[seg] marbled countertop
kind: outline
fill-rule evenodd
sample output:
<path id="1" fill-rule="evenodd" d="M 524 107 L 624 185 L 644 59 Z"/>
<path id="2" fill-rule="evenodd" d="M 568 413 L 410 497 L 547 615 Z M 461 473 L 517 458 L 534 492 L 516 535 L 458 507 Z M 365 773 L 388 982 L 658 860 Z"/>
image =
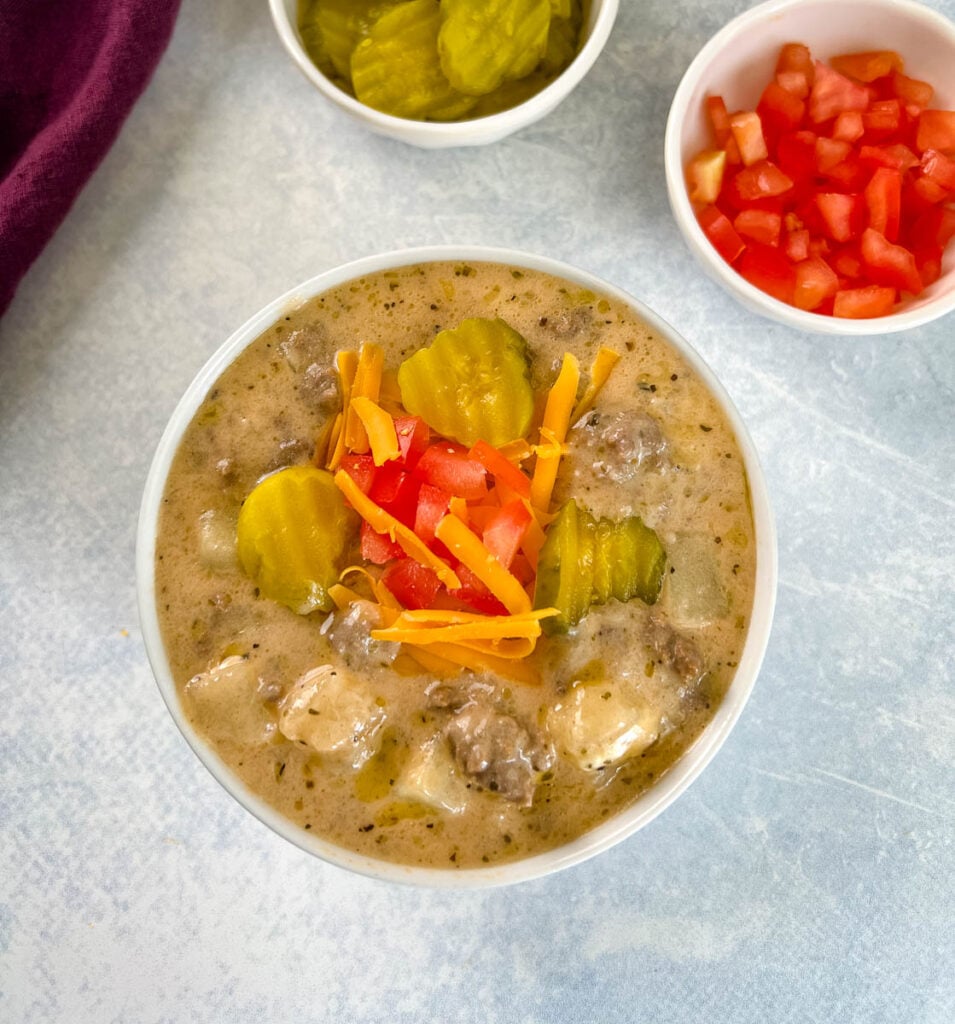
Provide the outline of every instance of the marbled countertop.
<path id="1" fill-rule="evenodd" d="M 448 1022 L 883 1022 L 948 1024 L 955 1019 L 955 543 L 954 318 L 899 335 L 849 340 L 797 333 L 748 314 L 698 272 L 668 212 L 661 142 L 669 103 L 682 72 L 704 40 L 747 3 L 737 0 L 624 1 L 607 49 L 577 91 L 543 122 L 486 149 L 427 152 L 373 136 L 343 120 L 292 67 L 274 35 L 264 3 L 251 0 L 186 0 L 167 56 L 115 145 L 0 322 L 0 855 L 0 1020 L 5 1022 L 434 1021 Z M 165 421 L 189 381 L 213 350 L 254 311 L 291 286 L 341 262 L 388 249 L 447 242 L 514 246 L 564 259 L 630 290 L 686 335 L 723 379 L 749 426 L 766 471 L 779 532 L 780 583 L 775 625 L 761 677 L 739 724 L 703 777 L 652 825 L 599 858 L 547 879 L 505 889 L 458 893 L 393 887 L 324 865 L 278 838 L 232 801 L 197 761 L 169 717 L 154 685 L 138 630 L 133 563 L 136 518 L 146 471 Z M 953 17 L 955 0 L 929 4 Z"/>

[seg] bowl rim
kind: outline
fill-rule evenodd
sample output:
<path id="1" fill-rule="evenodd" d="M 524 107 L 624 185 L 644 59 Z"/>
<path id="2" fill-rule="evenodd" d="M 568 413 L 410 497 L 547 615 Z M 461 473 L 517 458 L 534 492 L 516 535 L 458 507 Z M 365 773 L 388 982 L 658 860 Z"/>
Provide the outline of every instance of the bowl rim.
<path id="1" fill-rule="evenodd" d="M 675 800 L 705 769 L 732 730 L 752 692 L 768 643 L 775 605 L 778 569 L 776 529 L 765 480 L 754 444 L 739 412 L 719 380 L 693 346 L 642 301 L 597 276 L 561 261 L 516 249 L 465 245 L 440 245 L 397 250 L 359 259 L 319 273 L 268 303 L 228 337 L 205 362 L 180 399 L 165 426 L 147 474 L 137 528 L 135 561 L 138 609 L 144 645 L 160 694 L 177 727 L 200 761 L 231 797 L 270 829 L 300 849 L 324 861 L 368 877 L 431 888 L 472 889 L 512 884 L 542 877 L 584 861 L 612 847 L 646 825 Z M 168 471 L 184 432 L 214 382 L 237 355 L 285 313 L 318 294 L 370 273 L 421 263 L 459 261 L 504 263 L 552 274 L 627 304 L 683 356 L 705 383 L 721 407 L 737 438 L 749 485 L 757 549 L 753 609 L 737 671 L 717 712 L 691 747 L 655 784 L 610 820 L 561 847 L 505 864 L 458 870 L 401 865 L 356 854 L 299 828 L 250 791 L 190 725 L 180 704 L 160 633 L 155 588 L 155 549 L 159 511 Z"/>
<path id="2" fill-rule="evenodd" d="M 344 91 L 318 69 L 306 52 L 287 10 L 285 0 L 268 0 L 272 19 L 281 42 L 300 72 L 331 102 L 375 132 L 393 138 L 420 145 L 470 145 L 493 141 L 535 122 L 551 111 L 556 104 L 572 92 L 585 76 L 605 46 L 618 14 L 619 0 L 604 0 L 592 21 L 590 34 L 569 65 L 546 87 L 516 106 L 497 113 L 467 120 L 443 122 L 422 121 L 390 115 L 367 106 Z"/>
<path id="3" fill-rule="evenodd" d="M 869 19 L 880 9 L 909 16 L 947 37 L 955 54 L 955 24 L 940 13 L 914 0 L 766 0 L 731 19 L 703 45 L 686 69 L 674 94 L 667 120 L 664 141 L 664 162 L 667 191 L 672 212 L 686 243 L 707 274 L 749 310 L 794 328 L 810 333 L 846 336 L 868 336 L 893 333 L 924 325 L 937 319 L 955 309 L 955 286 L 915 308 L 904 308 L 887 316 L 859 320 L 833 317 L 799 309 L 772 297 L 746 280 L 720 257 L 699 226 L 686 188 L 682 150 L 682 130 L 693 94 L 714 60 L 741 35 L 794 9 L 815 5 L 830 8 L 837 3 L 843 6 L 864 8 Z"/>

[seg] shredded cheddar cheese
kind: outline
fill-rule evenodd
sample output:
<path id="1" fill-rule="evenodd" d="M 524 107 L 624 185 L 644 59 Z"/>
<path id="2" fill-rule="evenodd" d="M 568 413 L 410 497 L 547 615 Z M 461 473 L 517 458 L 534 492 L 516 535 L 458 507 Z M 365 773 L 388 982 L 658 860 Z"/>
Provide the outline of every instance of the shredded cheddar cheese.
<path id="1" fill-rule="evenodd" d="M 549 445 L 544 456 L 538 451 L 531 486 L 531 503 L 535 508 L 548 511 L 559 465 L 559 459 L 570 423 L 571 416 L 575 401 L 580 373 L 577 359 L 571 353 L 565 353 L 560 372 L 547 397 L 540 431 L 542 440 Z"/>
<path id="2" fill-rule="evenodd" d="M 400 452 L 393 418 L 373 400 L 364 396 L 357 395 L 352 398 L 351 407 L 361 422 L 367 437 L 375 466 L 380 466 L 389 461 L 399 458 Z"/>
<path id="3" fill-rule="evenodd" d="M 590 382 L 577 405 L 574 409 L 570 421 L 571 425 L 575 424 L 592 409 L 597 397 L 609 378 L 610 374 L 620 358 L 620 354 L 602 345 L 595 357 L 590 373 Z"/>
<path id="4" fill-rule="evenodd" d="M 453 555 L 479 578 L 507 609 L 513 616 L 531 611 L 531 601 L 518 579 L 505 568 L 476 535 L 454 514 L 442 517 L 435 530 L 435 537 L 446 545 Z"/>
<path id="5" fill-rule="evenodd" d="M 406 554 L 434 570 L 440 579 L 449 590 L 460 589 L 460 580 L 447 563 L 432 552 L 414 532 L 379 506 L 363 493 L 348 473 L 340 469 L 335 473 L 334 481 L 356 512 L 378 533 L 386 534 L 401 547 Z"/>

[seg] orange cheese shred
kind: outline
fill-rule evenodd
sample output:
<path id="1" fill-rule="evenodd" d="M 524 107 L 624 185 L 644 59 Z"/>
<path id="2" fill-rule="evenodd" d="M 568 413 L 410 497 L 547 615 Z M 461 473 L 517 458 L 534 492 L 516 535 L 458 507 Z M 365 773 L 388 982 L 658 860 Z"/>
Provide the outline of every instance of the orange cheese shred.
<path id="1" fill-rule="evenodd" d="M 400 546 L 407 555 L 432 569 L 449 590 L 460 589 L 461 582 L 449 565 L 431 551 L 412 531 L 365 495 L 346 471 L 340 469 L 335 473 L 334 481 L 353 508 L 376 531 L 387 535 Z"/>
<path id="2" fill-rule="evenodd" d="M 390 626 L 371 631 L 372 638 L 418 646 L 428 646 L 438 643 L 459 644 L 474 651 L 507 659 L 522 658 L 533 651 L 536 640 L 541 634 L 540 619 L 557 613 L 552 609 L 530 611 L 517 615 L 494 616 L 471 613 L 423 609 L 402 611 Z"/>
<path id="3" fill-rule="evenodd" d="M 559 466 L 559 457 L 566 437 L 575 403 L 580 374 L 578 360 L 570 353 L 565 353 L 560 371 L 547 397 L 540 431 L 542 440 L 557 449 L 552 454 L 549 450 L 544 458 L 539 450 L 531 483 L 531 504 L 545 512 L 549 510 L 550 501 Z"/>
<path id="4" fill-rule="evenodd" d="M 478 651 L 456 644 L 439 642 L 426 648 L 409 649 L 409 653 L 416 657 L 420 654 L 436 655 L 459 671 L 462 667 L 478 672 L 489 671 L 518 682 L 530 685 L 541 685 L 540 671 L 522 659 L 506 659 L 484 652 Z"/>
<path id="5" fill-rule="evenodd" d="M 400 452 L 393 417 L 373 400 L 361 395 L 354 395 L 351 402 L 351 407 L 361 422 L 367 437 L 375 466 L 381 466 L 386 462 L 399 458 Z"/>
<path id="6" fill-rule="evenodd" d="M 336 366 L 338 370 L 342 397 L 342 409 L 336 420 L 329 443 L 329 455 L 327 465 L 330 470 L 337 469 L 346 451 L 345 426 L 349 412 L 349 407 L 359 358 L 358 353 L 353 350 L 340 350 L 336 355 Z"/>
<path id="7" fill-rule="evenodd" d="M 476 535 L 454 514 L 445 516 L 439 521 L 434 534 L 450 551 L 457 558 L 481 580 L 513 616 L 528 612 L 531 608 L 530 598 L 517 578 L 505 568 Z"/>
<path id="8" fill-rule="evenodd" d="M 590 371 L 590 382 L 580 400 L 574 409 L 570 421 L 572 426 L 591 410 L 600 392 L 607 381 L 614 367 L 621 357 L 617 352 L 602 345 L 596 355 Z"/>
<path id="9" fill-rule="evenodd" d="M 345 420 L 345 446 L 349 451 L 361 454 L 369 451 L 369 443 L 365 427 L 353 407 L 355 397 L 364 397 L 376 402 L 379 396 L 384 360 L 384 350 L 378 345 L 370 343 L 363 343 L 360 350 L 351 391 L 351 399 Z"/>

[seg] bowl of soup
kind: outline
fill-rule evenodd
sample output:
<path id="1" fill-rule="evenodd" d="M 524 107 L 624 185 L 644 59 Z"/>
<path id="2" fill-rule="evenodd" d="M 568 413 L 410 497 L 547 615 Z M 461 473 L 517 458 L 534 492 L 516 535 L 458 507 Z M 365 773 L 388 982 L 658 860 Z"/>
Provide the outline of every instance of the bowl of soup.
<path id="1" fill-rule="evenodd" d="M 492 5 L 470 0 L 383 0 L 270 0 L 272 19 L 285 50 L 309 82 L 345 116 L 377 134 L 424 148 L 482 145 L 497 141 L 545 117 L 577 87 L 596 61 L 608 39 L 617 14 L 619 0 L 538 0 Z"/>
<path id="2" fill-rule="evenodd" d="M 776 537 L 766 487 L 752 442 L 726 391 L 690 344 L 636 298 L 583 270 L 536 255 L 504 249 L 444 246 L 378 255 L 320 274 L 275 300 L 232 335 L 202 368 L 174 411 L 156 451 L 145 488 L 137 541 L 138 594 L 145 645 L 164 701 L 187 742 L 227 792 L 280 836 L 327 862 L 378 878 L 427 886 L 478 887 L 528 880 L 580 862 L 632 835 L 676 799 L 709 763 L 744 709 L 768 642 L 776 588 Z"/>

